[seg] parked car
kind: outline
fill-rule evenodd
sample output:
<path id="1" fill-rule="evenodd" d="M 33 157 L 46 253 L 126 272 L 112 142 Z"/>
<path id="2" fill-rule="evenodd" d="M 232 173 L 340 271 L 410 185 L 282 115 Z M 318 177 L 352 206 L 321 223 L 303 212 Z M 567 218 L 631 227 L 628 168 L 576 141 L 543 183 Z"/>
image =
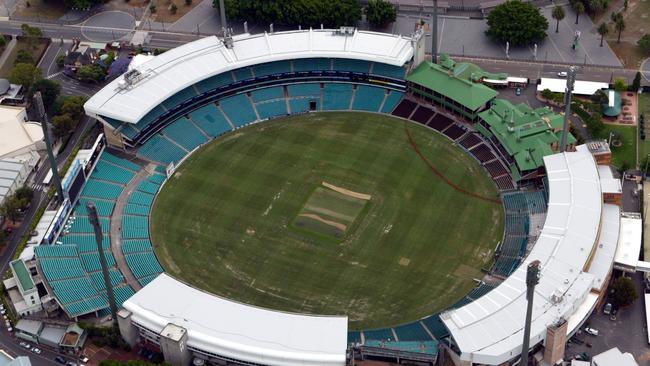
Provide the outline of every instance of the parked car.
<path id="1" fill-rule="evenodd" d="M 7 330 L 8 332 L 12 332 L 13 330 L 13 328 L 12 327 L 8 327 Z"/>
<path id="2" fill-rule="evenodd" d="M 607 315 L 610 315 L 612 311 L 612 305 L 611 303 L 607 303 L 604 308 L 603 312 Z"/>
<path id="3" fill-rule="evenodd" d="M 522 94 L 522 89 L 519 87 L 517 87 L 515 91 L 516 95 L 519 96 Z"/>
<path id="4" fill-rule="evenodd" d="M 589 335 L 597 336 L 599 335 L 599 331 L 596 329 L 587 327 L 584 329 L 586 333 L 591 334 Z"/>
<path id="5" fill-rule="evenodd" d="M 21 342 L 18 344 L 22 347 L 29 349 L 30 347 L 30 345 L 26 342 L 22 341 L 24 342 Z"/>
<path id="6" fill-rule="evenodd" d="M 60 356 L 58 356 L 54 358 L 54 362 L 55 361 L 58 363 L 62 364 L 66 364 L 66 362 L 64 358 Z"/>
<path id="7" fill-rule="evenodd" d="M 42 352 L 39 348 L 35 347 L 34 347 L 30 350 L 36 354 L 41 354 Z"/>
<path id="8" fill-rule="evenodd" d="M 558 72 L 557 75 L 559 77 L 567 77 L 568 73 L 567 75 L 567 72 L 563 71 L 562 72 Z"/>
<path id="9" fill-rule="evenodd" d="M 79 359 L 81 362 L 86 363 L 89 361 L 89 358 L 85 355 L 82 354 Z"/>
<path id="10" fill-rule="evenodd" d="M 78 366 L 77 363 L 69 361 L 66 363 L 66 366 Z"/>

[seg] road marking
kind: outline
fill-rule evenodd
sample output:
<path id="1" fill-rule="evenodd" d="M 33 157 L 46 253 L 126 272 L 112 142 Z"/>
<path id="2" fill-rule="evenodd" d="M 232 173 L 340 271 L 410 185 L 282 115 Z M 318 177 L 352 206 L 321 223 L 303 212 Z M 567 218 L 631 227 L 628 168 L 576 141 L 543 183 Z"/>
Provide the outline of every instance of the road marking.
<path id="1" fill-rule="evenodd" d="M 61 71 L 58 72 L 53 74 L 51 74 L 46 76 L 46 79 L 51 79 L 56 77 L 64 73 Z M 48 67 L 48 71 L 49 73 L 49 69 Z"/>

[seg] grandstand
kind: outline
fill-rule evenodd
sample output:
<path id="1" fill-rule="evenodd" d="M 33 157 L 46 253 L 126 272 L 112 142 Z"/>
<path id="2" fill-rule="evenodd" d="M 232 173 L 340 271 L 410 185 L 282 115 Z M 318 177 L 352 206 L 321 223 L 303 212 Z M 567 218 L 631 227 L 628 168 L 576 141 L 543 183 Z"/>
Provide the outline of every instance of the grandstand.
<path id="1" fill-rule="evenodd" d="M 496 365 L 511 360 L 521 347 L 520 325 L 504 314 L 519 314 L 524 307 L 522 286 L 526 263 L 539 258 L 543 264 L 542 284 L 549 290 L 545 295 L 536 294 L 535 302 L 558 311 L 534 314 L 534 346 L 545 339 L 540 331 L 563 315 L 574 329 L 594 306 L 598 296 L 588 292 L 611 271 L 610 248 L 616 245 L 617 208 L 604 204 L 605 221 L 596 223 L 602 200 L 595 163 L 583 146 L 576 152 L 552 155 L 552 150 L 532 157 L 536 167 L 549 166 L 550 196 L 540 190 L 515 190 L 516 184 L 530 169 L 512 168 L 524 160 L 489 126 L 478 127 L 495 114 L 501 104 L 493 90 L 473 82 L 479 72 L 470 64 L 447 62 L 439 66 L 424 61 L 407 77 L 407 62 L 418 59 L 413 47 L 420 39 L 358 31 L 348 37 L 327 29 L 266 34 L 235 39 L 233 48 L 227 48 L 215 37 L 208 37 L 164 53 L 137 70 L 145 81 L 122 89 L 120 77 L 92 97 L 85 105 L 86 113 L 103 122 L 107 132 L 122 139 L 140 158 L 166 165 L 179 162 L 204 143 L 243 126 L 273 118 L 313 111 L 363 111 L 389 114 L 427 126 L 463 148 L 480 163 L 502 192 L 506 221 L 503 241 L 499 244 L 490 273 L 504 282 L 481 283 L 442 314 L 434 314 L 410 323 L 378 329 L 347 331 L 347 318 L 310 316 L 275 312 L 239 304 L 196 290 L 162 273 L 149 236 L 148 217 L 156 195 L 167 176 L 155 173 L 140 183 L 132 193 L 121 217 L 112 217 L 116 199 L 141 167 L 107 153 L 102 154 L 57 245 L 39 247 L 36 252 L 40 270 L 58 302 L 70 317 L 106 313 L 106 294 L 98 268 L 98 254 L 83 205 L 90 201 L 96 202 L 105 239 L 103 244 L 111 267 L 111 278 L 122 309 L 120 316 L 122 333 L 128 342 L 159 337 L 164 330 L 188 329 L 187 351 L 196 357 L 268 365 L 344 364 L 346 344 L 362 344 L 369 350 L 378 348 L 435 355 L 439 340 L 453 342 L 462 361 Z M 111 220 L 121 220 L 121 249 L 129 269 L 117 268 L 108 231 Z M 144 288 L 134 295 L 123 274 L 129 271 Z M 585 257 L 592 254 L 601 260 L 591 273 Z M 551 291 L 572 300 L 552 305 Z M 586 210 L 582 218 L 566 212 L 578 205 Z M 405 98 L 407 84 L 411 88 L 418 100 Z M 558 283 L 553 273 L 561 274 L 569 284 Z M 598 231 L 607 232 L 597 244 Z M 560 182 L 568 176 L 571 188 Z M 544 111 L 534 111 L 543 117 L 550 118 Z M 439 89 L 449 81 L 453 87 Z M 595 247 L 605 243 L 603 252 Z M 576 242 L 574 249 L 565 243 Z M 208 310 L 214 317 L 204 317 Z"/>

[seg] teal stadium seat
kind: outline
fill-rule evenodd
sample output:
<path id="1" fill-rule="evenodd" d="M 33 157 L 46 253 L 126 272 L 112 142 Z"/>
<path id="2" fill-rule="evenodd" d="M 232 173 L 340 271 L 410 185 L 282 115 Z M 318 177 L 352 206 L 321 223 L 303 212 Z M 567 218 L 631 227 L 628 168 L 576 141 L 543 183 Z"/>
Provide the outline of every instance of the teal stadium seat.
<path id="1" fill-rule="evenodd" d="M 295 72 L 314 71 L 325 71 L 332 70 L 331 65 L 331 59 L 325 58 L 308 58 L 306 59 L 297 59 L 293 60 L 293 69 Z"/>
<path id="2" fill-rule="evenodd" d="M 380 63 L 373 63 L 371 74 L 378 75 L 395 79 L 404 80 L 406 73 L 406 69 L 402 67 L 396 66 Z"/>
<path id="3" fill-rule="evenodd" d="M 255 121 L 257 117 L 249 98 L 244 94 L 239 94 L 220 100 L 219 103 L 223 111 L 229 118 L 236 127 L 240 127 L 244 125 Z"/>
<path id="4" fill-rule="evenodd" d="M 251 92 L 251 97 L 254 102 L 260 102 L 264 101 L 269 100 L 284 98 L 284 91 L 283 87 L 270 87 L 268 88 L 257 89 Z"/>
<path id="5" fill-rule="evenodd" d="M 171 109 L 192 98 L 198 96 L 198 95 L 192 85 L 176 93 L 161 103 L 168 109 Z"/>
<path id="6" fill-rule="evenodd" d="M 391 90 L 389 95 L 387 96 L 381 109 L 382 114 L 383 113 L 389 114 L 392 112 L 402 99 L 404 95 L 404 93 L 399 92 L 392 90 Z"/>
<path id="7" fill-rule="evenodd" d="M 349 110 L 351 101 L 352 100 L 353 90 L 352 84 L 336 83 L 324 83 L 323 100 L 323 110 Z"/>
<path id="8" fill-rule="evenodd" d="M 208 78 L 201 81 L 194 85 L 198 89 L 200 93 L 204 93 L 218 88 L 222 86 L 228 85 L 234 82 L 231 73 L 228 71 Z"/>
<path id="9" fill-rule="evenodd" d="M 386 95 L 385 89 L 363 85 L 358 85 L 354 98 L 354 101 L 352 107 L 353 110 L 357 110 L 373 112 L 378 112 L 383 102 Z"/>
<path id="10" fill-rule="evenodd" d="M 139 148 L 138 155 L 154 161 L 166 164 L 175 163 L 181 160 L 181 159 L 188 153 L 168 140 L 159 135 L 155 135 Z"/>
<path id="11" fill-rule="evenodd" d="M 284 98 L 283 99 L 272 101 L 268 101 L 256 104 L 256 108 L 258 112 L 261 119 L 267 119 L 282 116 L 284 116 L 288 114 L 286 102 Z"/>
<path id="12" fill-rule="evenodd" d="M 232 128 L 223 115 L 223 114 L 214 104 L 210 103 L 190 113 L 190 117 L 195 124 L 211 137 L 217 137 L 231 130 Z"/>
<path id="13" fill-rule="evenodd" d="M 266 76 L 269 75 L 285 73 L 292 71 L 290 66 L 289 61 L 277 61 L 275 62 L 271 62 L 253 66 L 253 71 L 256 77 Z"/>
<path id="14" fill-rule="evenodd" d="M 185 148 L 186 150 L 191 151 L 208 140 L 206 136 L 193 125 L 194 124 L 187 119 L 183 117 L 173 122 L 162 130 L 162 133 L 172 140 Z"/>

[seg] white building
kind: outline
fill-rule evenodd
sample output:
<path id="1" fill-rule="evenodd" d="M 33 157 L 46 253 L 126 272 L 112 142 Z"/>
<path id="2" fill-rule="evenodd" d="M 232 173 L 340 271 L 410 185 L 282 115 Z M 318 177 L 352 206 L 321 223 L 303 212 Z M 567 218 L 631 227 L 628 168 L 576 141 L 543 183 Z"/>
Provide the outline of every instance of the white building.
<path id="1" fill-rule="evenodd" d="M 25 263 L 20 259 L 10 262 L 12 277 L 4 281 L 5 288 L 8 292 L 15 309 L 18 314 L 22 316 L 33 314 L 42 310 L 42 305 L 36 284 L 30 272 Z"/>
<path id="2" fill-rule="evenodd" d="M 631 353 L 622 353 L 616 346 L 614 348 L 592 357 L 591 364 L 593 366 L 637 366 L 639 365 L 634 358 Z"/>
<path id="3" fill-rule="evenodd" d="M 7 196 L 11 195 L 19 188 L 23 186 L 29 174 L 30 169 L 27 163 L 13 158 L 0 158 L 0 204 L 2 204 Z"/>
<path id="4" fill-rule="evenodd" d="M 29 160 L 33 159 L 36 152 L 45 149 L 42 130 L 39 122 L 29 122 L 25 108 L 19 107 L 0 105 L 0 158 L 12 157 L 22 160 Z"/>

